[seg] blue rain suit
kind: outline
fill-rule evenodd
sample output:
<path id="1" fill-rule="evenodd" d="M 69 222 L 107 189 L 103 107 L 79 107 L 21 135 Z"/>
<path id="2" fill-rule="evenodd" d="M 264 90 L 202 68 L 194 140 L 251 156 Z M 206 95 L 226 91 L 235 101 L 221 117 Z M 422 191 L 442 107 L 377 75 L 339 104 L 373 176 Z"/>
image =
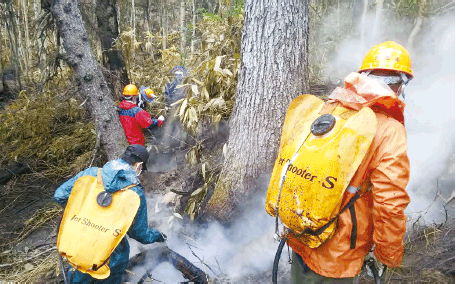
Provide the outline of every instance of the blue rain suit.
<path id="1" fill-rule="evenodd" d="M 138 184 L 137 186 L 130 188 L 140 196 L 140 205 L 135 218 L 127 234 L 132 238 L 143 244 L 148 244 L 159 241 L 164 241 L 159 231 L 148 227 L 147 208 L 146 201 L 142 187 L 132 167 L 122 159 L 118 159 L 109 162 L 104 165 L 101 172 L 104 187 L 107 192 L 112 193 L 132 184 Z M 89 274 L 85 274 L 78 271 L 69 271 L 68 279 L 75 283 L 91 283 L 94 281 L 108 283 L 120 283 L 128 263 L 130 248 L 127 238 L 123 239 L 111 255 L 109 266 L 112 274 L 106 279 L 102 281 L 92 278 Z M 98 167 L 92 167 L 81 172 L 58 187 L 54 194 L 54 199 L 63 206 L 65 206 L 74 184 L 78 178 L 87 175 L 97 177 Z"/>

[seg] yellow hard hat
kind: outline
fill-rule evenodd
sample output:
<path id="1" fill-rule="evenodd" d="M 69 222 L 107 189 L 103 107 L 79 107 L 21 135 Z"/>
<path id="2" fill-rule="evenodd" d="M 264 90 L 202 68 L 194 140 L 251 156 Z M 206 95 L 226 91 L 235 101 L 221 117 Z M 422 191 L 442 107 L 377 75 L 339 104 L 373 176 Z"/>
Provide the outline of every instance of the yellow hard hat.
<path id="1" fill-rule="evenodd" d="M 144 90 L 146 91 L 144 91 L 146 95 L 149 99 L 152 99 L 154 95 L 154 91 L 152 89 L 148 88 L 146 89 Z"/>
<path id="2" fill-rule="evenodd" d="M 124 87 L 123 94 L 125 96 L 135 96 L 139 94 L 138 88 L 137 88 L 135 84 L 129 84 Z"/>
<path id="3" fill-rule="evenodd" d="M 384 70 L 391 70 L 395 71 L 402 72 L 408 75 L 409 79 L 413 78 L 411 63 L 411 59 L 408 51 L 402 46 L 392 41 L 388 41 L 375 46 L 374 46 L 366 55 L 358 72 L 360 72 L 379 69 Z"/>

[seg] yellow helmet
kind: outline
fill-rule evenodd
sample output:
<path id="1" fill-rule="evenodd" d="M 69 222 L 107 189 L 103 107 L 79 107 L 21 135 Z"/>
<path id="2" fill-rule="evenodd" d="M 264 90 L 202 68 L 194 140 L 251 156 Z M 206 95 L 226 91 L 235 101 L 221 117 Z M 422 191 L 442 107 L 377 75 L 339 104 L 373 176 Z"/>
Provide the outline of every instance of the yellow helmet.
<path id="1" fill-rule="evenodd" d="M 390 70 L 402 72 L 408 75 L 409 79 L 413 78 L 411 63 L 411 59 L 408 51 L 402 46 L 392 41 L 388 41 L 375 46 L 374 46 L 366 55 L 358 72 L 380 69 L 385 70 Z"/>
<path id="2" fill-rule="evenodd" d="M 135 84 L 129 84 L 124 87 L 123 94 L 125 96 L 135 96 L 139 94 L 138 88 L 137 88 Z"/>
<path id="3" fill-rule="evenodd" d="M 149 99 L 152 99 L 154 96 L 154 91 L 152 89 L 148 88 L 146 89 L 144 90 L 146 91 L 144 91 L 146 95 Z"/>

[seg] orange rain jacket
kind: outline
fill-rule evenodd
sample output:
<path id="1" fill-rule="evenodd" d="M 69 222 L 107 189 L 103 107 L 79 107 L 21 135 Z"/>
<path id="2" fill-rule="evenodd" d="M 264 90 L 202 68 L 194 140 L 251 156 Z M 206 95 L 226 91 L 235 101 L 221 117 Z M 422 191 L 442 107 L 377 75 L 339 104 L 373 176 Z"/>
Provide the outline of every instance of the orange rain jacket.
<path id="1" fill-rule="evenodd" d="M 353 277 L 359 274 L 363 264 L 365 256 L 375 243 L 374 254 L 378 260 L 389 267 L 398 267 L 401 263 L 403 256 L 403 239 L 406 229 L 406 218 L 404 211 L 410 200 L 405 188 L 409 180 L 410 167 L 407 151 L 406 133 L 404 125 L 403 115 L 404 103 L 400 101 L 391 89 L 364 75 L 352 72 L 345 80 L 344 88 L 336 88 L 328 99 L 340 102 L 343 106 L 358 110 L 364 106 L 371 107 L 375 112 L 378 123 L 377 130 L 370 147 L 360 166 L 349 184 L 356 187 L 363 185 L 369 178 L 373 189 L 364 193 L 354 204 L 356 214 L 357 232 L 356 245 L 354 249 L 350 248 L 352 221 L 349 210 L 344 211 L 339 217 L 337 229 L 333 237 L 319 247 L 314 249 L 309 248 L 290 234 L 288 244 L 303 260 L 311 270 L 323 276 L 335 278 Z M 353 194 L 345 192 L 342 206 L 348 202 Z"/>

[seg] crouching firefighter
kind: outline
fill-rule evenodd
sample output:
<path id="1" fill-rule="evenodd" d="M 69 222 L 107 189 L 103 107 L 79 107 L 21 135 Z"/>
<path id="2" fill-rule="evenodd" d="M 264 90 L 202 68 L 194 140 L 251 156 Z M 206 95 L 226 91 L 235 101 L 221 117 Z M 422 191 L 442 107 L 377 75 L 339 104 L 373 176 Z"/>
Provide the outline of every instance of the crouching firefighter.
<path id="1" fill-rule="evenodd" d="M 292 250 L 291 283 L 354 283 L 364 264 L 376 278 L 376 284 L 380 282 L 386 267 L 399 267 L 403 257 L 403 239 L 406 229 L 406 218 L 404 211 L 409 202 L 409 197 L 405 189 L 409 179 L 410 170 L 403 113 L 405 105 L 399 98 L 409 80 L 413 78 L 409 53 L 399 44 L 389 41 L 373 47 L 366 56 L 358 72 L 349 74 L 345 79 L 345 86 L 336 88 L 326 103 L 313 95 L 301 95 L 291 102 L 285 119 L 278 154 L 272 174 L 267 194 L 266 211 L 276 218 L 276 232 L 281 240 L 274 264 L 273 282 L 277 282 L 277 266 L 285 241 Z M 279 233 L 279 219 L 284 226 L 284 231 Z"/>
<path id="2" fill-rule="evenodd" d="M 120 283 L 128 263 L 130 249 L 125 234 L 143 244 L 166 241 L 166 236 L 157 230 L 148 227 L 147 208 L 145 196 L 138 178 L 147 163 L 149 155 L 147 151 L 143 146 L 134 144 L 127 147 L 121 158 L 107 163 L 101 168 L 94 167 L 86 169 L 64 183 L 55 191 L 54 199 L 65 208 L 58 232 L 57 246 L 59 254 L 73 267 L 65 278 L 65 282 L 76 283 L 90 283 L 96 281 L 107 283 Z"/>

